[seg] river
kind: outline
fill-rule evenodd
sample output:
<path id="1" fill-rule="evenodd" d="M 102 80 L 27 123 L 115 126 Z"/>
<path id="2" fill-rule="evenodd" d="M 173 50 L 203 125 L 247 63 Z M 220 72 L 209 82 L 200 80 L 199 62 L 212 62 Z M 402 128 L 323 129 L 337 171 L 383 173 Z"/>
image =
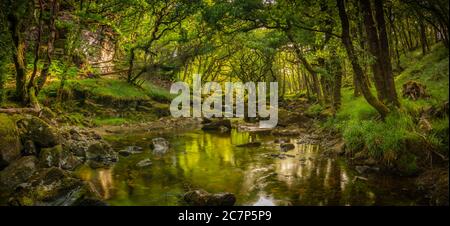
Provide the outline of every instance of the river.
<path id="1" fill-rule="evenodd" d="M 82 179 L 90 181 L 105 200 L 111 205 L 185 205 L 180 197 L 189 189 L 203 189 L 211 193 L 230 192 L 236 195 L 236 205 L 256 205 L 260 206 L 271 205 L 415 205 L 419 204 L 412 179 L 380 174 L 360 175 L 350 168 L 345 160 L 337 157 L 328 157 L 321 154 L 321 149 L 318 145 L 298 144 L 296 139 L 290 138 L 290 142 L 294 144 L 296 148 L 282 153 L 273 136 L 262 133 L 241 132 L 234 129 L 229 133 L 210 133 L 195 129 L 190 131 L 173 131 L 161 134 L 149 133 L 127 133 L 106 137 L 117 151 L 131 145 L 143 147 L 144 152 L 121 158 L 114 167 L 107 169 L 91 169 L 85 166 L 76 172 Z M 150 148 L 151 139 L 155 137 L 165 137 L 170 143 L 170 151 L 162 156 L 153 155 Z M 237 147 L 237 145 L 258 140 L 263 144 L 259 147 Z M 149 158 L 153 164 L 146 167 L 135 166 L 140 161 Z"/>

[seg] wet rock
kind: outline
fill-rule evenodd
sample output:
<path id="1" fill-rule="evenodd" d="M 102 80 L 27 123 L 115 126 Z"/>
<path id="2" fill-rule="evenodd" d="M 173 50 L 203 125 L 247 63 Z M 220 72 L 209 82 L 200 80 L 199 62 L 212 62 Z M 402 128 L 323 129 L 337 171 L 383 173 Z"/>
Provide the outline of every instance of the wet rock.
<path id="1" fill-rule="evenodd" d="M 232 127 L 231 126 L 231 121 L 227 119 L 217 119 L 219 120 L 214 120 L 208 123 L 206 123 L 202 126 L 202 130 L 211 131 L 220 131 L 222 126 L 228 129 L 229 131 Z"/>
<path id="2" fill-rule="evenodd" d="M 88 131 L 75 127 L 63 128 L 65 129 L 61 132 L 63 139 L 62 143 L 64 149 L 69 151 L 73 153 L 77 157 L 85 158 L 89 146 L 100 141 L 104 142 L 101 137 L 97 133 Z"/>
<path id="3" fill-rule="evenodd" d="M 153 138 L 152 141 L 151 147 L 153 151 L 153 153 L 158 154 L 164 154 L 168 151 L 169 147 L 169 142 L 165 139 L 160 137 L 158 138 Z"/>
<path id="4" fill-rule="evenodd" d="M 289 143 L 290 139 L 286 138 L 276 138 L 274 141 L 274 143 Z"/>
<path id="5" fill-rule="evenodd" d="M 229 128 L 224 126 L 220 126 L 218 130 L 220 133 L 225 133 L 230 131 L 230 129 Z"/>
<path id="6" fill-rule="evenodd" d="M 203 190 L 194 190 L 186 193 L 183 197 L 184 201 L 186 201 L 189 205 L 198 206 L 233 206 L 236 201 L 236 198 L 234 194 L 230 193 L 222 193 L 212 194 L 207 192 Z"/>
<path id="7" fill-rule="evenodd" d="M 96 192 L 92 190 L 88 183 L 73 177 L 70 174 L 59 168 L 53 167 L 51 168 L 43 169 L 30 178 L 29 182 L 18 187 L 12 198 L 8 201 L 10 205 L 30 206 L 69 206 L 87 204 L 91 203 L 97 205 L 101 202 Z"/>
<path id="8" fill-rule="evenodd" d="M 22 156 L 35 155 L 39 154 L 37 152 L 37 151 L 36 147 L 33 141 L 29 140 L 28 140 L 26 141 L 25 141 L 23 145 Z"/>
<path id="9" fill-rule="evenodd" d="M 4 167 L 12 162 L 14 160 L 20 157 L 20 150 L 21 146 L 20 142 L 19 135 L 17 128 L 14 122 L 10 117 L 5 114 L 0 114 L 0 162 L 3 162 Z M 0 166 L 0 170 L 4 168 Z"/>
<path id="10" fill-rule="evenodd" d="M 271 154 L 267 155 L 268 157 L 282 159 L 286 159 L 288 157 L 292 158 L 296 156 L 288 154 L 287 154 Z"/>
<path id="11" fill-rule="evenodd" d="M 283 143 L 279 145 L 281 146 L 280 147 L 281 151 L 287 151 L 291 150 L 295 148 L 295 145 L 291 143 Z"/>
<path id="12" fill-rule="evenodd" d="M 278 111 L 278 124 L 276 125 L 284 127 L 294 124 L 296 124 L 301 125 L 309 122 L 311 119 L 302 113 L 297 111 L 289 111 L 282 108 L 279 108 Z"/>
<path id="13" fill-rule="evenodd" d="M 39 155 L 39 162 L 42 167 L 50 167 L 54 166 L 56 167 L 60 167 L 60 163 L 62 150 L 62 146 L 61 145 L 57 145 L 57 146 L 49 148 L 42 148 Z"/>
<path id="14" fill-rule="evenodd" d="M 62 152 L 60 158 L 60 164 L 59 164 L 62 169 L 69 170 L 73 170 L 75 169 L 83 163 L 83 159 L 74 155 L 74 154 L 66 150 L 62 150 Z"/>
<path id="15" fill-rule="evenodd" d="M 251 142 L 243 144 L 237 145 L 237 147 L 257 147 L 261 146 L 261 142 L 257 141 L 255 142 Z"/>
<path id="16" fill-rule="evenodd" d="M 331 151 L 339 155 L 343 155 L 345 152 L 345 142 L 342 140 L 340 140 L 340 141 L 336 143 L 331 147 Z"/>
<path id="17" fill-rule="evenodd" d="M 11 190 L 21 183 L 25 183 L 36 171 L 38 168 L 38 159 L 34 156 L 25 156 L 13 162 L 0 172 L 0 190 L 7 190 L 5 191 Z"/>
<path id="18" fill-rule="evenodd" d="M 141 167 L 146 167 L 152 165 L 152 164 L 151 160 L 147 158 L 147 159 L 142 160 L 137 163 L 136 166 Z"/>
<path id="19" fill-rule="evenodd" d="M 301 134 L 300 131 L 295 130 L 291 129 L 277 129 L 272 131 L 272 135 L 277 136 L 296 136 Z"/>
<path id="20" fill-rule="evenodd" d="M 208 118 L 202 118 L 201 124 L 207 124 L 212 122 L 212 120 Z"/>
<path id="21" fill-rule="evenodd" d="M 142 153 L 143 149 L 142 147 L 136 146 L 129 146 L 124 149 L 119 151 L 119 155 L 123 156 L 127 156 L 138 153 Z"/>
<path id="22" fill-rule="evenodd" d="M 55 128 L 54 128 L 41 119 L 36 117 L 29 118 L 24 118 L 18 121 L 17 125 L 21 131 L 22 140 L 30 140 L 34 142 L 38 146 L 42 148 L 46 148 L 55 146 L 60 143 L 60 138 Z"/>
<path id="23" fill-rule="evenodd" d="M 304 134 L 304 135 L 300 137 L 297 141 L 297 144 L 318 144 L 320 140 L 320 137 L 314 134 Z"/>
<path id="24" fill-rule="evenodd" d="M 360 174 L 364 174 L 372 172 L 378 172 L 380 169 L 378 167 L 374 167 L 363 165 L 359 165 L 355 167 L 355 170 Z"/>
<path id="25" fill-rule="evenodd" d="M 112 149 L 110 145 L 102 141 L 98 141 L 89 146 L 87 151 L 86 152 L 86 159 L 88 160 L 90 168 L 97 168 L 108 167 L 112 165 L 113 163 L 117 162 L 118 158 L 117 153 Z"/>

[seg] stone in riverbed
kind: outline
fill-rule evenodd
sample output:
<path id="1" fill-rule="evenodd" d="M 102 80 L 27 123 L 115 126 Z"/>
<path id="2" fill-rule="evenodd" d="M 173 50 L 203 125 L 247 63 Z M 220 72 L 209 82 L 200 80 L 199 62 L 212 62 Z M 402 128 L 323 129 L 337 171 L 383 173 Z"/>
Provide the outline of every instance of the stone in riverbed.
<path id="1" fill-rule="evenodd" d="M 110 145 L 104 142 L 100 141 L 97 142 L 89 146 L 88 150 L 86 152 L 86 159 L 88 160 L 90 168 L 97 168 L 108 167 L 112 165 L 113 163 L 117 162 L 118 158 L 117 153 L 112 149 Z"/>
<path id="2" fill-rule="evenodd" d="M 301 132 L 296 130 L 290 129 L 276 129 L 272 131 L 272 135 L 277 136 L 296 136 L 301 134 Z"/>
<path id="3" fill-rule="evenodd" d="M 261 146 L 261 142 L 257 141 L 255 142 L 251 142 L 243 144 L 237 145 L 237 147 L 257 147 Z"/>
<path id="4" fill-rule="evenodd" d="M 25 141 L 23 145 L 24 147 L 22 151 L 22 156 L 35 155 L 37 155 L 37 150 L 35 145 L 33 141 L 29 140 Z"/>
<path id="5" fill-rule="evenodd" d="M 49 148 L 42 148 L 39 154 L 39 161 L 41 166 L 44 167 L 51 167 L 53 166 L 58 167 L 60 166 L 60 162 L 62 150 L 62 146 L 61 145 L 57 145 L 57 146 Z"/>
<path id="6" fill-rule="evenodd" d="M 136 146 L 129 146 L 124 149 L 119 151 L 119 155 L 123 156 L 127 156 L 138 153 L 142 153 L 143 149 L 142 147 Z"/>
<path id="7" fill-rule="evenodd" d="M 51 126 L 47 123 L 41 119 L 36 117 L 29 118 L 24 118 L 18 121 L 18 126 L 21 131 L 22 140 L 30 140 L 34 142 L 38 147 L 44 148 L 53 147 L 60 143 L 60 138 L 56 130 Z"/>
<path id="8" fill-rule="evenodd" d="M 279 145 L 281 146 L 280 147 L 281 151 L 287 151 L 291 150 L 295 148 L 295 145 L 291 143 L 283 143 Z"/>
<path id="9" fill-rule="evenodd" d="M 164 154 L 168 151 L 169 147 L 169 143 L 166 139 L 159 137 L 157 138 L 153 138 L 152 140 L 151 147 L 153 151 L 154 154 Z"/>
<path id="10" fill-rule="evenodd" d="M 206 123 L 202 126 L 202 130 L 209 131 L 219 131 L 223 130 L 222 126 L 223 127 L 227 128 L 229 131 L 232 127 L 231 126 L 231 121 L 227 119 L 221 119 L 217 120 L 214 120 L 208 123 Z"/>
<path id="11" fill-rule="evenodd" d="M 378 167 L 374 167 L 363 165 L 359 165 L 355 167 L 355 169 L 359 174 L 363 174 L 373 172 L 378 172 L 380 169 Z"/>
<path id="12" fill-rule="evenodd" d="M 43 167 L 60 167 L 63 169 L 68 170 L 72 170 L 74 169 L 83 163 L 82 159 L 76 156 L 68 150 L 64 150 L 61 145 L 57 145 L 57 146 L 50 148 L 46 148 L 42 149 L 39 156 L 40 164 Z"/>
<path id="13" fill-rule="evenodd" d="M 199 190 L 195 190 L 185 193 L 183 197 L 186 202 L 190 205 L 197 206 L 233 206 L 236 201 L 236 198 L 234 194 L 230 193 L 222 193 L 212 194 L 200 189 Z"/>
<path id="14" fill-rule="evenodd" d="M 287 138 L 276 138 L 274 141 L 274 143 L 289 143 L 290 140 Z"/>
<path id="15" fill-rule="evenodd" d="M 0 190 L 2 190 L 1 194 L 6 191 L 10 191 L 15 188 L 18 184 L 24 183 L 35 173 L 38 168 L 38 159 L 34 156 L 25 156 L 13 162 L 7 167 L 0 172 Z"/>
<path id="16" fill-rule="evenodd" d="M 31 206 L 63 206 L 84 205 L 89 204 L 98 205 L 102 203 L 96 192 L 88 184 L 88 183 L 74 177 L 60 168 L 52 167 L 53 168 L 42 169 L 32 177 L 30 179 L 28 183 L 20 185 L 16 190 L 9 202 L 10 205 Z"/>
<path id="17" fill-rule="evenodd" d="M 147 159 L 142 160 L 137 163 L 136 166 L 141 167 L 146 167 L 152 165 L 152 164 L 151 160 L 147 158 Z"/>

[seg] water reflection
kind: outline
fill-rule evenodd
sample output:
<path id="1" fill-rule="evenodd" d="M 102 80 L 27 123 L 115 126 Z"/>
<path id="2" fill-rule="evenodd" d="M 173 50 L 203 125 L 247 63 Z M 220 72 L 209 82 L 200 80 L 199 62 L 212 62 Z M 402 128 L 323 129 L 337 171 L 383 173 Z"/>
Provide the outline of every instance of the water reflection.
<path id="1" fill-rule="evenodd" d="M 256 133 L 240 132 L 233 130 L 228 134 L 205 133 L 201 131 L 178 134 L 169 134 L 165 137 L 170 140 L 172 150 L 163 157 L 154 157 L 148 147 L 150 139 L 153 135 L 149 134 L 130 134 L 116 139 L 115 148 L 119 149 L 125 146 L 134 145 L 144 147 L 144 153 L 121 158 L 113 169 L 92 170 L 87 168 L 79 171 L 80 177 L 92 182 L 102 196 L 112 205 L 183 205 L 179 196 L 190 188 L 201 188 L 209 192 L 230 192 L 237 195 L 237 205 L 332 205 L 413 204 L 414 200 L 395 193 L 408 183 L 384 177 L 383 184 L 379 183 L 380 178 L 368 178 L 368 181 L 354 180 L 355 174 L 347 169 L 347 165 L 341 160 L 322 156 L 319 147 L 315 145 L 296 144 L 296 140 L 290 140 L 296 147 L 288 152 L 281 152 L 273 137 Z M 244 148 L 237 145 L 260 140 L 263 145 L 257 148 Z M 153 164 L 146 168 L 140 168 L 135 165 L 144 158 L 150 158 Z"/>

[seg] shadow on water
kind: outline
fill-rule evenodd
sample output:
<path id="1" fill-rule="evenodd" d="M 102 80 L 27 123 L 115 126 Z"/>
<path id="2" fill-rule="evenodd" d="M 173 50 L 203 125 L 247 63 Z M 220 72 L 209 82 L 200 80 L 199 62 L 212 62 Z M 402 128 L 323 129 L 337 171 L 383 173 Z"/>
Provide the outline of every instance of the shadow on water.
<path id="1" fill-rule="evenodd" d="M 413 186 L 411 179 L 376 175 L 366 175 L 362 178 L 358 178 L 356 173 L 349 169 L 345 161 L 341 159 L 325 157 L 317 145 L 297 144 L 296 139 L 289 139 L 296 147 L 288 152 L 281 152 L 278 144 L 274 143 L 274 138 L 269 135 L 250 133 L 233 130 L 229 133 L 208 133 L 201 131 L 195 131 L 161 135 L 170 141 L 171 150 L 163 156 L 154 156 L 150 149 L 151 138 L 157 136 L 150 134 L 131 134 L 109 138 L 115 149 L 119 150 L 130 145 L 136 145 L 144 148 L 144 152 L 121 158 L 119 162 L 111 169 L 91 169 L 87 167 L 78 170 L 79 176 L 85 180 L 91 181 L 96 190 L 112 205 L 181 205 L 180 196 L 189 189 L 200 188 L 212 193 L 221 192 L 231 192 L 237 196 L 237 205 L 415 205 Z M 263 144 L 259 147 L 237 147 L 236 145 L 259 141 Z M 152 161 L 152 165 L 145 167 L 136 167 L 137 162 L 147 158 Z"/>

